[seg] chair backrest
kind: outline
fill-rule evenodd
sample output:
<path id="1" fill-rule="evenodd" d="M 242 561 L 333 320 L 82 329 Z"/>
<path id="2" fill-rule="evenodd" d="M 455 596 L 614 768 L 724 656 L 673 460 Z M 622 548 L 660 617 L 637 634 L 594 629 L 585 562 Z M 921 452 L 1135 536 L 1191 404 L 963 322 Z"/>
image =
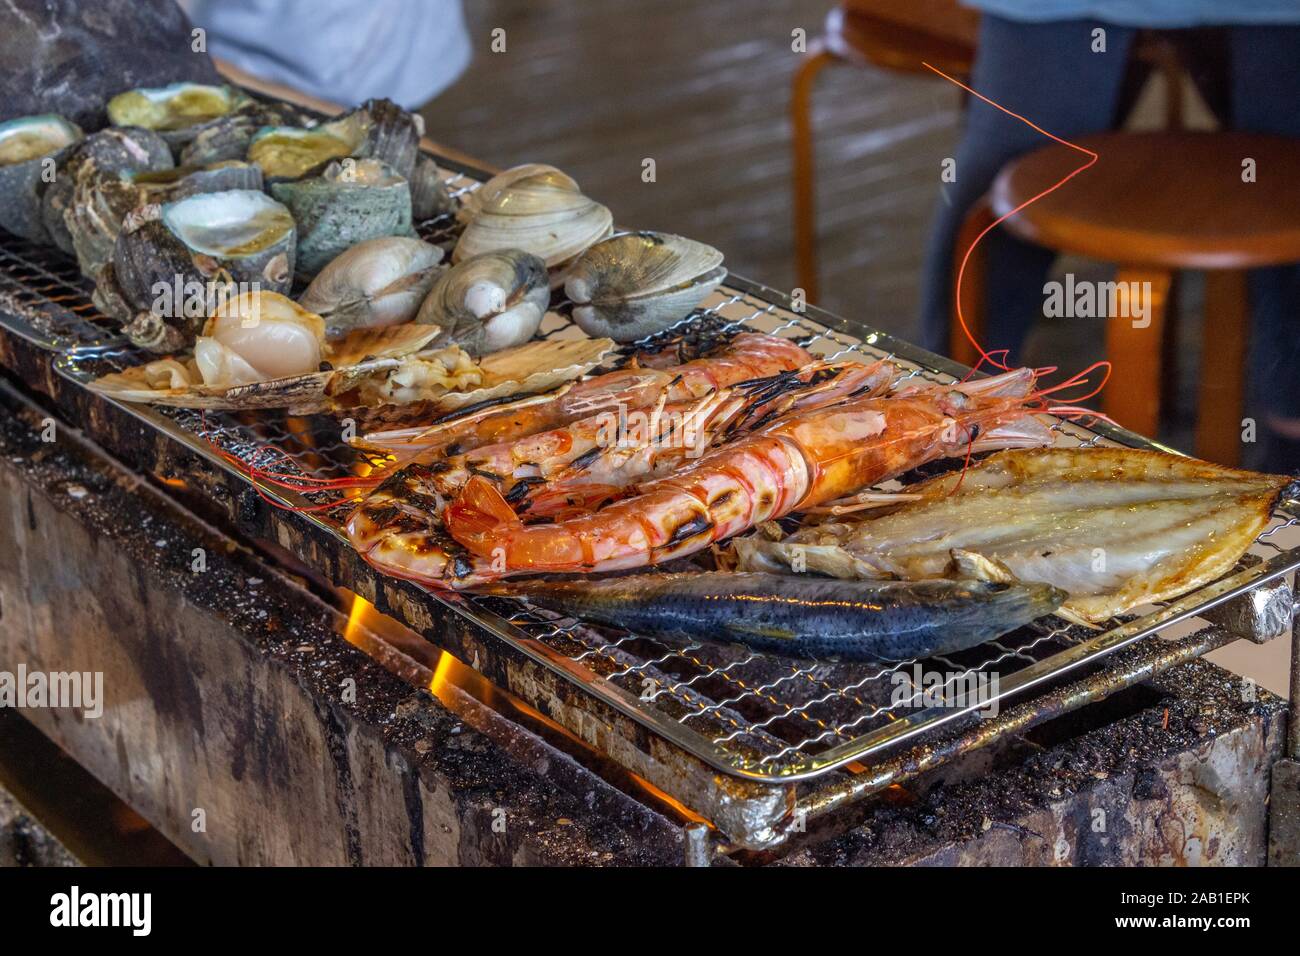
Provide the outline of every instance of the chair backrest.
<path id="1" fill-rule="evenodd" d="M 931 35 L 936 38 L 974 47 L 977 41 L 980 15 L 977 10 L 964 6 L 955 0 L 844 0 L 842 6 L 846 17 L 888 23 Z"/>

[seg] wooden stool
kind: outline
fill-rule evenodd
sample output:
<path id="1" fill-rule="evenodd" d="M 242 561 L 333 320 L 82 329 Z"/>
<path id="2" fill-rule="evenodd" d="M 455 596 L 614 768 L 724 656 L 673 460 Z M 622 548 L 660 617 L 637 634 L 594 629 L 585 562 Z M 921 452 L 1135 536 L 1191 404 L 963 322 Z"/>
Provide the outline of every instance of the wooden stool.
<path id="1" fill-rule="evenodd" d="M 1001 224 L 1019 237 L 1051 249 L 1118 264 L 1116 283 L 1149 283 L 1149 313 L 1138 322 L 1123 296 L 1107 323 L 1106 350 L 1115 369 L 1103 396 L 1103 411 L 1122 425 L 1143 434 L 1155 435 L 1159 422 L 1162 367 L 1166 344 L 1166 307 L 1174 272 L 1185 269 L 1206 270 L 1205 332 L 1198 402 L 1196 453 L 1202 458 L 1230 465 L 1239 462 L 1248 319 L 1244 269 L 1300 262 L 1300 204 L 1293 198 L 1300 178 L 1300 150 L 1293 139 L 1239 133 L 1119 132 L 1086 137 L 1078 143 L 1099 153 L 1097 164 Z M 1088 159 L 1085 155 L 1055 143 L 1008 164 L 999 175 L 985 203 L 969 215 L 956 245 L 957 262 L 985 225 L 1050 187 Z M 983 341 L 983 265 L 979 247 L 967 265 L 962 306 L 968 326 L 986 349 L 998 344 Z M 954 310 L 951 340 L 954 357 L 970 365 L 976 355 L 957 324 Z M 1247 181 L 1246 160 L 1253 160 L 1253 181 Z"/>
<path id="2" fill-rule="evenodd" d="M 826 65 L 839 61 L 914 73 L 926 72 L 922 61 L 927 61 L 948 74 L 966 80 L 974 60 L 979 17 L 977 12 L 958 5 L 957 0 L 846 0 L 828 14 L 823 36 L 812 45 L 793 78 L 792 95 L 794 233 L 797 281 L 809 301 L 817 300 L 817 286 L 813 139 L 811 125 L 811 96 L 815 79 Z"/>

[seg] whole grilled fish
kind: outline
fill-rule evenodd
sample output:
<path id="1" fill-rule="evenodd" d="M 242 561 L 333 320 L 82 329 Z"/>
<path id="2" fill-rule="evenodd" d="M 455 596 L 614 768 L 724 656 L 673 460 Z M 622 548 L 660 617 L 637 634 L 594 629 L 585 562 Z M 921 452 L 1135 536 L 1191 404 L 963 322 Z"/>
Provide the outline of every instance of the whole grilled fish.
<path id="1" fill-rule="evenodd" d="M 675 640 L 700 640 L 744 644 L 756 650 L 798 658 L 855 661 L 898 661 L 956 652 L 993 639 L 1056 609 L 1066 595 L 1047 585 L 1006 585 L 980 581 L 872 582 L 762 573 L 703 572 L 637 575 L 599 580 L 517 583 L 492 589 L 492 593 L 525 598 L 538 606 L 587 621 L 621 627 L 638 634 Z"/>
<path id="2" fill-rule="evenodd" d="M 1292 481 L 1288 477 L 1247 472 L 1161 452 L 1119 448 L 1010 450 L 990 457 L 961 475 L 950 474 L 905 489 L 921 498 L 878 516 L 805 528 L 779 543 L 751 539 L 735 542 L 742 570 L 773 571 L 790 567 L 843 578 L 922 580 L 966 576 L 1007 582 L 1026 581 L 1049 583 L 1070 593 L 1059 615 L 1095 624 L 1143 604 L 1174 598 L 1227 574 L 1269 523 L 1273 509 Z"/>

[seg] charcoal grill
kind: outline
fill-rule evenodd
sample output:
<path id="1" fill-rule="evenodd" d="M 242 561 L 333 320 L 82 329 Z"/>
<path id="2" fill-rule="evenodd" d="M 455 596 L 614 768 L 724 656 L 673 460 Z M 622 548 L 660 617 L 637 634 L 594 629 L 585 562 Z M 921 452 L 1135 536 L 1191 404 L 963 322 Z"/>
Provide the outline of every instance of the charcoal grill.
<path id="1" fill-rule="evenodd" d="M 260 412 L 255 416 L 111 404 L 186 452 L 205 463 L 212 477 L 204 489 L 245 526 L 274 541 L 336 585 L 349 587 L 711 822 L 724 843 L 751 850 L 771 849 L 816 818 L 1005 736 L 1118 691 L 1237 639 L 1268 640 L 1289 628 L 1292 610 L 1289 577 L 1300 564 L 1300 549 L 1286 546 L 1284 531 L 1300 523 L 1297 502 L 1285 501 L 1246 559 L 1234 572 L 1194 593 L 1091 631 L 1047 618 L 973 650 L 925 661 L 885 666 L 795 662 L 703 643 L 673 646 L 614 629 L 589 627 L 508 599 L 437 593 L 377 575 L 353 553 L 340 527 L 350 508 L 343 491 L 294 491 L 255 476 L 269 472 L 324 480 L 385 468 L 387 460 L 357 452 L 339 440 L 337 420 Z M 0 321 L 10 332 L 55 355 L 57 377 L 77 390 L 95 377 L 145 360 L 96 310 L 74 262 L 49 249 L 0 235 Z M 723 331 L 746 329 L 786 336 L 824 358 L 890 358 L 916 376 L 937 382 L 954 382 L 968 370 L 868 327 L 794 302 L 778 291 L 734 276 L 682 324 L 708 322 Z M 1045 417 L 1062 445 L 1161 446 L 1100 421 L 1089 426 Z M 890 698 L 915 663 L 948 675 L 941 705 L 903 706 Z M 476 188 L 487 173 L 436 155 L 456 196 Z M 541 328 L 545 337 L 581 336 L 564 301 L 556 301 Z M 450 249 L 458 230 L 448 217 L 420 225 L 422 236 Z M 966 691 L 979 676 L 990 680 L 978 696 Z M 131 464 L 152 472 L 159 462 L 138 459 Z M 977 717 L 993 703 L 1001 710 L 995 718 Z M 86 390 L 81 401 L 107 402 Z"/>

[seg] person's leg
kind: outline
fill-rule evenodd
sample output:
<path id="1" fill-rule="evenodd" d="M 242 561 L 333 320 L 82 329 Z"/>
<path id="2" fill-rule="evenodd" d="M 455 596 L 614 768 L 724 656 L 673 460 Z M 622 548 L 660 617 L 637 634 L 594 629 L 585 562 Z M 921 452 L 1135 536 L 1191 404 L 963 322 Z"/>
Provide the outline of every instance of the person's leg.
<path id="1" fill-rule="evenodd" d="M 1253 270 L 1250 281 L 1252 324 L 1251 361 L 1254 406 L 1260 409 L 1261 467 L 1279 471 L 1300 470 L 1300 265 Z M 1232 76 L 1232 125 L 1242 131 L 1300 138 L 1300 27 L 1296 26 L 1233 27 L 1230 37 L 1230 57 Z"/>
<path id="2" fill-rule="evenodd" d="M 980 93 L 1065 139 L 1112 128 L 1134 29 L 1079 20 L 1026 24 L 986 14 L 982 19 L 977 57 L 970 86 Z M 921 343 L 934 351 L 946 351 L 951 310 L 955 237 L 968 211 L 991 185 L 1000 169 L 1010 160 L 1051 142 L 1023 123 L 973 97 L 969 101 L 956 158 L 954 183 L 945 183 L 929 238 L 923 274 Z M 1041 311 L 1043 281 L 1055 255 L 1048 250 L 1027 244 L 996 230 L 982 241 L 987 244 L 985 348 L 1018 348 L 1033 317 Z M 1105 29 L 1105 53 L 1093 52 L 1095 28 Z"/>

